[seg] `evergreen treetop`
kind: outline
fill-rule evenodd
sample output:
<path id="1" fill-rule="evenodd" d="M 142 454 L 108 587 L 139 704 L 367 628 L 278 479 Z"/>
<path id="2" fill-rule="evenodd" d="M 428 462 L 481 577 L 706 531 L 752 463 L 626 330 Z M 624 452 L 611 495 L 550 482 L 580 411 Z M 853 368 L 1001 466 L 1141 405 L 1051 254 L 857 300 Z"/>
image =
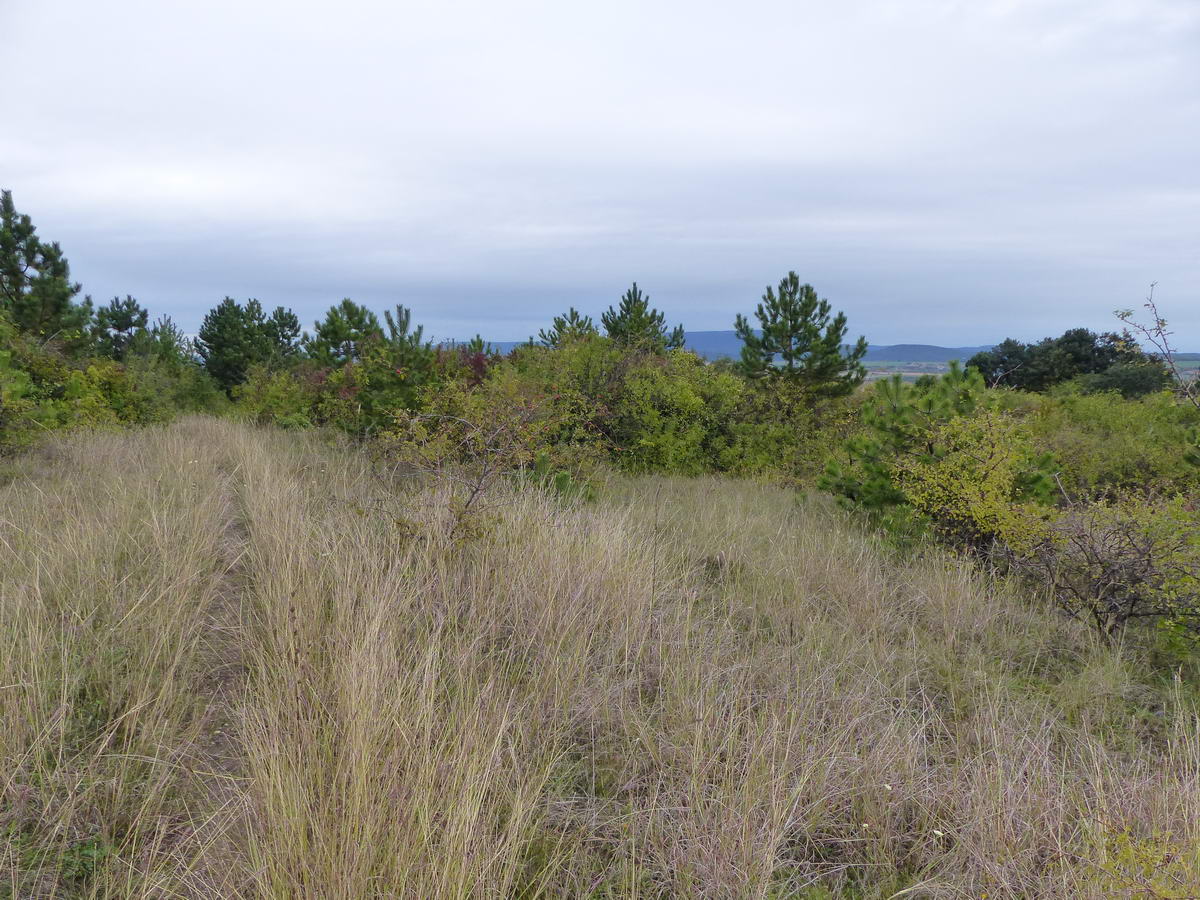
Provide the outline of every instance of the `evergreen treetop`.
<path id="1" fill-rule="evenodd" d="M 130 350 L 138 333 L 147 329 L 149 314 L 130 294 L 123 299 L 115 297 L 107 304 L 96 311 L 95 322 L 96 344 L 98 352 L 118 361 L 124 359 Z"/>
<path id="2" fill-rule="evenodd" d="M 607 336 L 619 345 L 658 353 L 683 348 L 685 340 L 684 326 L 679 325 L 668 332 L 664 313 L 650 307 L 649 296 L 644 294 L 635 281 L 621 298 L 617 308 L 610 307 L 600 318 Z"/>
<path id="3" fill-rule="evenodd" d="M 599 333 L 597 328 L 591 317 L 582 315 L 572 306 L 565 315 L 559 315 L 554 317 L 550 330 L 543 329 L 539 330 L 539 340 L 542 346 L 554 349 L 562 346 L 568 342 L 595 335 Z"/>
<path id="4" fill-rule="evenodd" d="M 306 349 L 311 357 L 324 365 L 336 366 L 360 359 L 367 343 L 383 338 L 383 330 L 376 314 L 366 307 L 356 303 L 349 298 L 344 298 L 341 303 L 330 308 L 323 320 L 314 323 L 314 334 L 306 340 Z"/>
<path id="5" fill-rule="evenodd" d="M 758 379 L 768 378 L 788 380 L 819 396 L 841 396 L 849 393 L 863 381 L 866 373 L 861 361 L 867 350 L 867 341 L 861 336 L 852 348 L 844 344 L 848 321 L 842 311 L 833 316 L 829 301 L 819 298 L 811 284 L 801 283 L 796 272 L 792 271 L 779 282 L 778 293 L 769 286 L 754 312 L 760 326 L 757 333 L 745 316 L 737 314 L 734 330 L 742 341 L 741 368 L 748 377 Z"/>
<path id="6" fill-rule="evenodd" d="M 301 334 L 302 330 L 299 317 L 291 310 L 278 305 L 262 325 L 268 340 L 271 354 L 270 363 L 272 367 L 285 366 L 298 358 L 301 352 Z"/>
<path id="7" fill-rule="evenodd" d="M 39 238 L 29 216 L 16 212 L 10 190 L 0 191 L 0 307 L 18 329 L 47 339 L 54 338 L 67 345 L 84 341 L 92 316 L 91 302 L 74 303 L 82 285 L 71 281 L 68 263 L 58 242 L 47 243 Z"/>
<path id="8" fill-rule="evenodd" d="M 221 303 L 207 314 L 199 330 L 195 344 L 197 352 L 209 373 L 228 393 L 236 385 L 244 381 L 251 366 L 270 364 L 276 348 L 267 327 L 267 319 L 259 302 L 252 298 L 244 307 L 228 296 Z"/>

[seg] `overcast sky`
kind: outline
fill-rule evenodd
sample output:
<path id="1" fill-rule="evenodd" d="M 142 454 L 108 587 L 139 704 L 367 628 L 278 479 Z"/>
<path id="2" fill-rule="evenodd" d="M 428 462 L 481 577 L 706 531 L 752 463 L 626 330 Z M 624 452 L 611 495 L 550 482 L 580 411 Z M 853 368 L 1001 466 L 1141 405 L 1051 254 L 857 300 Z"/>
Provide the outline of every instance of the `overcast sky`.
<path id="1" fill-rule="evenodd" d="M 693 330 L 726 329 L 790 268 L 812 283 L 874 343 L 915 342 L 967 345 L 1057 333 L 1072 325 L 1111 328 L 1113 308 L 1139 305 L 1151 280 L 1183 346 L 1200 351 L 1200 2 L 1196 0 L 603 0 L 346 0 L 316 3 L 299 0 L 0 0 L 6 74 L 0 80 L 0 180 L 47 238 L 60 240 L 84 289 L 98 299 L 129 293 L 191 330 L 225 294 L 293 307 L 307 324 L 344 295 L 379 309 L 401 301 L 437 337 L 525 338 L 570 304 L 596 315 L 636 279 L 668 316 Z"/>

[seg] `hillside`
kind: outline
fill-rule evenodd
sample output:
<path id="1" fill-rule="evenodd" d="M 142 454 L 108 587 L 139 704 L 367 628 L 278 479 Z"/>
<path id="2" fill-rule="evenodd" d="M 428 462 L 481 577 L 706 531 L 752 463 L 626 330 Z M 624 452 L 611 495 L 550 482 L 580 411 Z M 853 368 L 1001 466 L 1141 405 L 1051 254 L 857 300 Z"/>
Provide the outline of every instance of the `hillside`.
<path id="1" fill-rule="evenodd" d="M 825 505 L 777 488 L 718 478 L 610 478 L 594 502 L 569 506 L 534 488 L 501 487 L 467 529 L 451 534 L 445 487 L 382 476 L 359 451 L 312 432 L 262 430 L 196 417 L 165 428 L 58 438 L 8 467 L 0 494 L 0 641 L 0 788 L 4 793 L 0 895 L 23 897 L 795 897 L 1050 897 L 1183 896 L 1197 884 L 1200 742 L 1184 685 L 1150 682 L 1136 649 L 1105 650 L 1084 630 L 949 556 L 902 562 Z M 1177 894 L 1142 892 L 1148 865 L 1157 884 L 1183 884 Z"/>

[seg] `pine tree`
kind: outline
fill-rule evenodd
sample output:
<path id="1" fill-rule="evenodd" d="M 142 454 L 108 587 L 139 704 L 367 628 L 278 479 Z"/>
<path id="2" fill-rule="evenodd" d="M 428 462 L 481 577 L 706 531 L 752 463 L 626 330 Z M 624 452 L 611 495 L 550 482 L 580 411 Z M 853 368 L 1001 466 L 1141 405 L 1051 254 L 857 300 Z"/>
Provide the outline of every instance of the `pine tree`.
<path id="1" fill-rule="evenodd" d="M 252 366 L 270 364 L 275 349 L 266 325 L 266 318 L 258 301 L 251 298 L 244 307 L 230 297 L 226 297 L 220 304 L 206 315 L 195 342 L 197 352 L 209 374 L 229 393 L 235 385 L 245 382 L 247 373 Z"/>
<path id="2" fill-rule="evenodd" d="M 574 307 L 570 307 L 566 314 L 553 317 L 552 327 L 548 330 L 542 328 L 539 332 L 539 340 L 542 346 L 549 348 L 558 348 L 569 342 L 599 334 L 598 330 L 590 316 L 583 316 Z"/>
<path id="3" fill-rule="evenodd" d="M 608 337 L 618 344 L 630 348 L 659 353 L 682 348 L 685 340 L 683 325 L 677 326 L 668 333 L 664 313 L 649 307 L 649 295 L 644 295 L 634 281 L 632 287 L 621 297 L 618 309 L 611 307 L 600 317 Z"/>
<path id="4" fill-rule="evenodd" d="M 411 310 L 397 303 L 394 315 L 392 310 L 385 310 L 384 317 L 388 333 L 383 337 L 383 344 L 390 366 L 396 371 L 411 380 L 423 378 L 428 372 L 436 355 L 431 342 L 424 339 L 423 325 L 412 328 Z"/>
<path id="5" fill-rule="evenodd" d="M 191 341 L 169 316 L 162 315 L 148 328 L 144 328 L 134 333 L 127 352 L 127 356 L 149 359 L 165 364 L 169 369 L 177 371 L 186 365 L 195 363 L 194 349 Z"/>
<path id="6" fill-rule="evenodd" d="M 119 361 L 125 359 L 139 332 L 146 331 L 148 320 L 148 313 L 130 294 L 123 299 L 115 297 L 107 304 L 96 311 L 95 322 L 96 348 L 99 353 Z"/>
<path id="7" fill-rule="evenodd" d="M 377 314 L 345 297 L 341 303 L 330 308 L 324 320 L 314 323 L 315 334 L 306 340 L 306 349 L 311 357 L 324 365 L 337 366 L 360 359 L 367 342 L 382 338 L 383 332 Z"/>
<path id="8" fill-rule="evenodd" d="M 299 317 L 291 310 L 278 305 L 266 320 L 263 326 L 271 347 L 270 365 L 274 368 L 284 367 L 297 359 L 301 351 L 301 326 Z"/>
<path id="9" fill-rule="evenodd" d="M 385 310 L 385 321 L 387 328 L 386 341 L 394 348 L 398 349 L 425 348 L 432 352 L 431 343 L 423 341 L 423 326 L 418 326 L 411 331 L 411 310 L 401 304 L 397 304 L 394 315 L 392 310 Z"/>
<path id="10" fill-rule="evenodd" d="M 16 212 L 10 191 L 0 191 L 0 307 L 18 329 L 47 339 L 54 338 L 71 348 L 83 345 L 92 316 L 91 302 L 75 303 L 74 298 L 82 287 L 70 280 L 69 266 L 58 243 L 47 243 L 39 239 L 29 216 Z"/>
<path id="11" fill-rule="evenodd" d="M 864 380 L 866 372 L 861 360 L 867 349 L 866 339 L 861 336 L 853 347 L 845 347 L 844 342 L 847 326 L 845 313 L 840 312 L 831 318 L 831 307 L 827 300 L 819 299 L 812 285 L 801 284 L 794 270 L 779 282 L 778 294 L 769 286 L 755 312 L 759 327 L 758 333 L 741 313 L 736 317 L 735 330 L 742 341 L 741 368 L 748 377 L 759 379 L 782 379 L 802 387 L 812 395 L 828 397 L 848 394 Z"/>
<path id="12" fill-rule="evenodd" d="M 905 503 L 905 496 L 894 484 L 892 474 L 893 461 L 901 455 L 916 455 L 924 459 L 935 459 L 940 449 L 930 438 L 937 426 L 957 416 L 969 415 L 976 407 L 984 392 L 984 381 L 976 369 L 962 369 L 955 360 L 946 374 L 917 384 L 906 384 L 899 375 L 875 383 L 873 395 L 862 411 L 864 430 L 851 436 L 844 447 L 845 459 L 830 460 L 820 486 L 837 496 L 874 513 L 883 513 L 890 507 Z"/>

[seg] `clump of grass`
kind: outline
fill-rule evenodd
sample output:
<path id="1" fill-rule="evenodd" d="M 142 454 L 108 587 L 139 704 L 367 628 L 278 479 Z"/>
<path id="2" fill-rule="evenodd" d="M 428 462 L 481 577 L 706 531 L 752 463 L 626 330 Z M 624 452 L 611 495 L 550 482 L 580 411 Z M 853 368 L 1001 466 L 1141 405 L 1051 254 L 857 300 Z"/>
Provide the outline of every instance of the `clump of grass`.
<path id="1" fill-rule="evenodd" d="M 1130 651 L 1104 647 L 1079 627 L 953 558 L 898 559 L 823 504 L 768 487 L 722 479 L 612 479 L 590 504 L 565 504 L 535 484 L 498 483 L 489 526 L 466 537 L 433 527 L 416 536 L 396 509 L 436 509 L 437 483 L 416 483 L 385 499 L 367 456 L 304 436 L 197 418 L 161 430 L 63 439 L 46 461 L 32 456 L 1 491 L 0 637 L 11 650 L 0 662 L 1 880 L 15 896 L 391 897 L 825 897 L 1103 897 L 1166 858 L 1172 889 L 1192 878 L 1200 807 L 1200 743 L 1187 683 L 1155 687 Z"/>

